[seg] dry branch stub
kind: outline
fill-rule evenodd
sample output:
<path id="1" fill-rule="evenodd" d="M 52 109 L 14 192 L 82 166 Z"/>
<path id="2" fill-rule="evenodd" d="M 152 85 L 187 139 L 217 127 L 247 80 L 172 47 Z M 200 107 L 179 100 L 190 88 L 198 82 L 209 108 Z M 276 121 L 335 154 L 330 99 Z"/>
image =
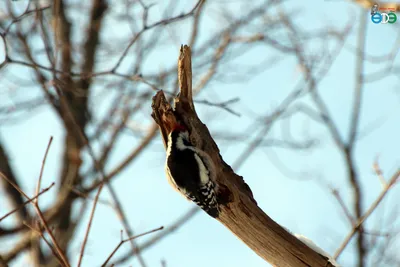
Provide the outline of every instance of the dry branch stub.
<path id="1" fill-rule="evenodd" d="M 243 178 L 235 173 L 229 165 L 224 162 L 219 150 L 208 129 L 201 121 L 195 112 L 192 95 L 192 82 L 191 55 L 190 46 L 181 46 L 178 62 L 178 73 L 180 93 L 174 100 L 174 109 L 167 101 L 162 91 L 157 92 L 153 98 L 152 107 L 152 116 L 159 127 L 165 147 L 167 143 L 167 138 L 172 124 L 177 121 L 182 124 L 188 129 L 192 144 L 207 153 L 211 158 L 216 168 L 216 181 L 220 190 L 218 194 L 218 202 L 220 206 L 220 213 L 217 220 L 223 224 L 234 234 L 262 258 L 275 266 L 290 267 L 304 267 L 308 266 L 317 267 L 323 267 L 332 266 L 326 257 L 319 254 L 303 243 L 275 222 L 259 208 L 248 185 L 244 182 Z"/>

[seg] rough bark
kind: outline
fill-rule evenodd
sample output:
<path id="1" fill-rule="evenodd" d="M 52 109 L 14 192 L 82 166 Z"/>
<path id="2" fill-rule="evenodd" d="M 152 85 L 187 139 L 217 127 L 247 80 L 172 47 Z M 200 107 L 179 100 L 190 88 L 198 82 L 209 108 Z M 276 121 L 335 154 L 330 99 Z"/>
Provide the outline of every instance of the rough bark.
<path id="1" fill-rule="evenodd" d="M 164 94 L 161 90 L 154 96 L 152 107 L 153 111 L 152 115 L 159 126 L 164 143 L 167 144 L 167 133 L 171 123 L 177 120 L 184 124 L 190 132 L 190 138 L 194 145 L 208 153 L 211 157 L 217 169 L 217 183 L 221 189 L 218 195 L 221 211 L 217 219 L 261 257 L 273 265 L 282 267 L 307 266 L 332 266 L 325 257 L 312 250 L 275 222 L 259 208 L 248 185 L 244 181 L 242 177 L 236 174 L 228 164 L 224 162 L 217 146 L 205 124 L 201 122 L 195 111 L 191 91 L 192 86 L 191 57 L 189 46 L 183 46 L 178 61 L 178 74 L 180 85 L 180 93 L 175 100 L 175 108 L 171 107 L 165 98 Z"/>

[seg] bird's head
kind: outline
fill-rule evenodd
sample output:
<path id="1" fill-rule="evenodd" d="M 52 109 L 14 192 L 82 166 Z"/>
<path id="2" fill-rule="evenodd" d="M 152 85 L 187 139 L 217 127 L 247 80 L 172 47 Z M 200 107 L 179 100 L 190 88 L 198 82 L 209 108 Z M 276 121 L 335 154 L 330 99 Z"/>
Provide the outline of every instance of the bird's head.
<path id="1" fill-rule="evenodd" d="M 176 140 L 178 143 L 180 139 L 183 145 L 184 144 L 188 145 L 190 142 L 189 133 L 187 128 L 183 125 L 177 122 L 173 124 L 171 128 L 170 135 L 171 140 Z"/>

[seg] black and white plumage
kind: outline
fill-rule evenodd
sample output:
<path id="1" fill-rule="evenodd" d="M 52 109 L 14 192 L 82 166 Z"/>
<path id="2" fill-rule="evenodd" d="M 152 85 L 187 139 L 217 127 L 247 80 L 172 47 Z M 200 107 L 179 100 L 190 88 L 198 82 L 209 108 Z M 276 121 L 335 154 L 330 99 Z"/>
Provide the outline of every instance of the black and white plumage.
<path id="1" fill-rule="evenodd" d="M 177 124 L 170 133 L 168 137 L 167 154 L 165 167 L 168 180 L 172 187 L 191 201 L 195 202 L 199 206 L 211 216 L 215 218 L 218 217 L 219 213 L 217 198 L 216 194 L 217 190 L 217 186 L 215 182 L 215 167 L 209 155 L 203 151 L 193 146 L 190 140 L 188 131 L 182 126 Z"/>

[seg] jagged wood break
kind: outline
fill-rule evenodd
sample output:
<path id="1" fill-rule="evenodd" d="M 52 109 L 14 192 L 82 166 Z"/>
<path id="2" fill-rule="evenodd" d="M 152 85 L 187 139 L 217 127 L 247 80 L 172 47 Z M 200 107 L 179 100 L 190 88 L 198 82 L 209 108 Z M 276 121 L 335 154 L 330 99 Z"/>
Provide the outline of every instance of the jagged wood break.
<path id="1" fill-rule="evenodd" d="M 312 250 L 275 222 L 259 208 L 248 185 L 244 181 L 242 177 L 234 173 L 231 167 L 225 163 L 221 156 L 218 148 L 205 124 L 201 122 L 196 113 L 194 106 L 192 94 L 191 48 L 185 45 L 181 47 L 178 62 L 178 75 L 180 90 L 179 94 L 174 100 L 174 109 L 170 105 L 162 91 L 157 92 L 153 98 L 152 109 L 152 116 L 159 126 L 164 145 L 167 146 L 167 135 L 172 125 L 179 121 L 189 130 L 191 140 L 193 145 L 209 154 L 216 168 L 219 191 L 218 198 L 220 205 L 220 213 L 217 219 L 256 253 L 272 265 L 282 267 L 304 267 L 308 266 L 317 267 L 325 267 L 332 266 L 325 257 Z"/>

